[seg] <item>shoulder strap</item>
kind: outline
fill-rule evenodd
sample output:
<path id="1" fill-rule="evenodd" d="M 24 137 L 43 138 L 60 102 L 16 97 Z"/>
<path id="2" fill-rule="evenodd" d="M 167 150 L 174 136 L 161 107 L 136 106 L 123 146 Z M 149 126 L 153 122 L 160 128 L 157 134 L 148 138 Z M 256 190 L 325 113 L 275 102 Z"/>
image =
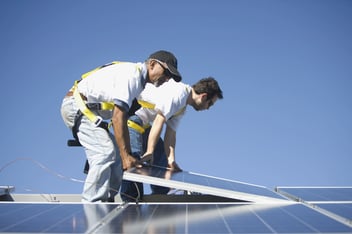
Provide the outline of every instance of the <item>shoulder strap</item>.
<path id="1" fill-rule="evenodd" d="M 71 90 L 75 99 L 79 109 L 83 115 L 84 115 L 97 126 L 102 122 L 102 118 L 94 113 L 88 108 L 86 104 L 82 98 L 80 93 L 78 91 L 77 86 L 79 82 L 80 81 L 76 81 L 71 89 Z M 88 72 L 83 74 L 81 77 L 81 80 L 85 78 L 96 71 L 108 66 L 119 63 L 118 61 L 115 61 L 108 64 L 103 65 Z M 100 103 L 102 111 L 103 110 L 112 110 L 114 107 L 114 103 L 108 102 L 103 102 L 101 103 Z"/>
<path id="2" fill-rule="evenodd" d="M 97 126 L 101 123 L 102 119 L 101 117 L 96 115 L 87 107 L 80 94 L 77 88 L 78 81 L 76 81 L 74 85 L 74 89 L 73 94 L 77 105 L 80 111 L 91 121 Z"/>
<path id="3" fill-rule="evenodd" d="M 116 64 L 121 63 L 118 61 L 113 61 L 113 62 L 100 66 L 90 71 L 83 74 L 82 73 L 81 79 L 83 79 L 95 72 L 105 67 Z"/>
<path id="4" fill-rule="evenodd" d="M 153 109 L 155 108 L 155 104 L 145 101 L 141 100 L 138 100 L 138 104 L 142 107 L 148 109 Z M 186 106 L 185 106 L 182 108 L 173 115 L 170 119 L 174 117 L 178 116 L 184 113 L 186 109 Z"/>
<path id="5" fill-rule="evenodd" d="M 141 100 L 138 100 L 138 103 L 141 107 L 149 109 L 153 109 L 155 108 L 155 104 L 145 101 Z"/>

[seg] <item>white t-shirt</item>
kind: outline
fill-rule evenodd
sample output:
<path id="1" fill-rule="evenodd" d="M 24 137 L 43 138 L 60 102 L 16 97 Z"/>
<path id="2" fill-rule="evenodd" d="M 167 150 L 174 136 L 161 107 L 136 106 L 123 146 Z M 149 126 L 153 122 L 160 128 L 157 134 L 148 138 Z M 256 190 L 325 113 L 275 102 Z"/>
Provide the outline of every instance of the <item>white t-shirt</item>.
<path id="1" fill-rule="evenodd" d="M 143 107 L 136 111 L 136 115 L 140 117 L 144 125 L 149 124 L 153 122 L 159 110 L 167 120 L 166 124 L 174 130 L 176 131 L 180 121 L 183 116 L 186 109 L 187 103 L 187 99 L 190 94 L 191 90 L 190 86 L 181 82 L 176 82 L 173 80 L 169 80 L 169 81 L 156 88 L 153 84 L 147 84 L 145 88 L 138 98 L 138 99 L 155 105 L 154 109 L 145 108 Z"/>
<path id="2" fill-rule="evenodd" d="M 120 62 L 122 63 L 112 64 L 93 72 L 79 82 L 78 87 L 79 92 L 87 98 L 87 102 L 89 103 L 112 102 L 121 107 L 128 112 L 134 98 L 138 97 L 146 85 L 147 78 L 147 66 L 143 63 Z M 105 119 L 111 118 L 112 114 L 112 111 L 99 111 L 99 114 Z"/>

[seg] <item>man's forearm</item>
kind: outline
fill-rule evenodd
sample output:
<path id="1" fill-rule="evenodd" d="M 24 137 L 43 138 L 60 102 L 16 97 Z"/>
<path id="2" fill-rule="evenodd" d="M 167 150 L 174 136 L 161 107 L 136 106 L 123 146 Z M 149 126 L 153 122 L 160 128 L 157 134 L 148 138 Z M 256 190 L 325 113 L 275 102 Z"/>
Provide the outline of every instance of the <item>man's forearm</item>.
<path id="1" fill-rule="evenodd" d="M 175 154 L 176 136 L 176 132 L 172 129 L 169 127 L 167 127 L 164 138 L 164 141 L 165 153 L 168 160 L 175 161 Z"/>
<path id="2" fill-rule="evenodd" d="M 156 145 L 160 137 L 163 126 L 164 122 L 165 124 L 165 119 L 163 115 L 158 114 L 154 120 L 152 127 L 149 134 L 147 146 L 147 150 L 146 154 L 152 154 L 154 151 Z"/>
<path id="3" fill-rule="evenodd" d="M 119 107 L 115 106 L 113 115 L 112 120 L 115 138 L 120 152 L 120 155 L 123 161 L 127 158 L 130 153 L 131 153 L 130 140 L 127 124 L 127 118 L 126 113 L 122 111 Z"/>

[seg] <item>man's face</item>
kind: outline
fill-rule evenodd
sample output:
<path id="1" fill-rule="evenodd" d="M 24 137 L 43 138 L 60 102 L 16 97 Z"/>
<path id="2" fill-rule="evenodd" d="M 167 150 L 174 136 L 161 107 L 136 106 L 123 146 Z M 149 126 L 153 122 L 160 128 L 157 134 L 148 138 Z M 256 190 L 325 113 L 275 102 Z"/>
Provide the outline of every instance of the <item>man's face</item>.
<path id="1" fill-rule="evenodd" d="M 157 60 L 151 60 L 150 63 L 149 76 L 150 82 L 154 84 L 157 87 L 161 85 L 165 82 L 172 78 L 172 74 L 170 72 L 167 67 L 167 64 Z"/>

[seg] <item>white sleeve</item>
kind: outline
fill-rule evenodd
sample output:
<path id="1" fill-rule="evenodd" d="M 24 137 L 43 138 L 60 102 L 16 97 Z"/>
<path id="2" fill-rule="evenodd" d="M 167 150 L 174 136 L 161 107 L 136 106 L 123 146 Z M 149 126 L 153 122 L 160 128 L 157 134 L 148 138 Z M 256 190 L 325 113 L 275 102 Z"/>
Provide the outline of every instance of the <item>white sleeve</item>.
<path id="1" fill-rule="evenodd" d="M 182 111 L 184 112 L 177 114 L 176 112 L 176 115 L 171 117 L 171 118 L 167 120 L 166 125 L 171 128 L 176 132 L 179 125 L 181 121 L 181 120 L 185 114 L 186 110 Z"/>

